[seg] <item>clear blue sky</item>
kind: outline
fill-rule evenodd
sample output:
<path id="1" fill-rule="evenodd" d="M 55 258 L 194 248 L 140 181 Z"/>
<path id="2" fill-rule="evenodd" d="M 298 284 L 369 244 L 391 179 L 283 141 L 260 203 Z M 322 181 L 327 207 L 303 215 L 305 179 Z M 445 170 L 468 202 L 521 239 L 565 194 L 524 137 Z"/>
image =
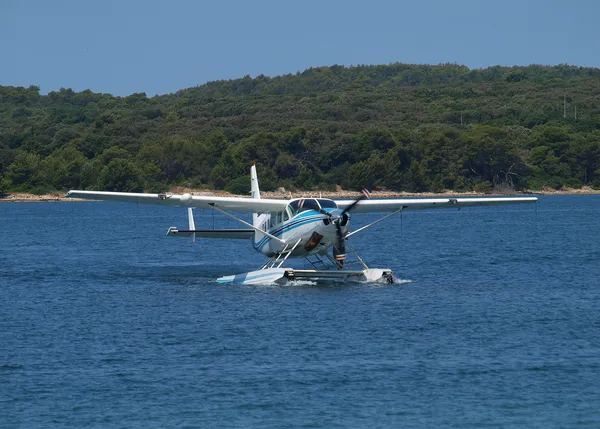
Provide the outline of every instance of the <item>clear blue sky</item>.
<path id="1" fill-rule="evenodd" d="M 0 0 L 0 85 L 39 85 L 44 93 L 63 87 L 122 95 L 145 91 L 148 95 L 168 93 L 214 80 L 262 74 L 271 76 L 300 71 L 312 66 L 339 64 L 436 63 L 451 62 L 478 68 L 496 65 L 558 64 L 563 63 L 600 67 L 600 0 L 434 0 L 292 1 L 112 0 Z"/>

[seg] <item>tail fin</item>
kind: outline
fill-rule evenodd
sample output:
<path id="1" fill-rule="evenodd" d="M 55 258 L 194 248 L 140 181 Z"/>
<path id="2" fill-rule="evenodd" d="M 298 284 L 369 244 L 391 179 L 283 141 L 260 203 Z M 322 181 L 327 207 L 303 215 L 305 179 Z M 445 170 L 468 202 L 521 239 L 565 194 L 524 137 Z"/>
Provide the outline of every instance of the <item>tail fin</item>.
<path id="1" fill-rule="evenodd" d="M 256 199 L 261 199 L 260 195 L 259 184 L 255 165 L 252 165 L 251 170 L 251 198 Z M 255 212 L 253 215 L 253 225 L 257 227 L 257 220 L 259 215 Z"/>

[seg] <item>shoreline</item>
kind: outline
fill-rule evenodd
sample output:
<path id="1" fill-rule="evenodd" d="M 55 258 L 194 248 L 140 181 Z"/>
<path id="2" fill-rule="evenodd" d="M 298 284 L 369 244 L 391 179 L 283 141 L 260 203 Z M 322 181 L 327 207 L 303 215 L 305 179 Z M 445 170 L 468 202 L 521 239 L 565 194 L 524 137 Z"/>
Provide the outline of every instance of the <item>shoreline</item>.
<path id="1" fill-rule="evenodd" d="M 577 189 L 564 189 L 560 190 L 546 189 L 535 191 L 530 190 L 506 193 L 494 193 L 460 192 L 448 191 L 437 193 L 426 192 L 418 193 L 387 191 L 371 191 L 372 198 L 403 198 L 426 197 L 431 198 L 456 197 L 509 196 L 546 195 L 599 195 L 600 191 L 587 187 Z M 347 199 L 360 197 L 362 193 L 354 191 L 303 191 L 293 192 L 282 190 L 276 191 L 261 191 L 261 197 L 268 199 L 313 198 Z M 9 193 L 6 197 L 0 198 L 0 203 L 19 202 L 57 202 L 90 201 L 81 199 L 65 198 L 63 192 L 56 192 L 51 194 Z M 235 195 L 225 191 L 200 190 L 185 188 L 173 188 L 171 193 L 188 193 L 197 196 L 240 197 L 249 198 L 249 195 Z"/>

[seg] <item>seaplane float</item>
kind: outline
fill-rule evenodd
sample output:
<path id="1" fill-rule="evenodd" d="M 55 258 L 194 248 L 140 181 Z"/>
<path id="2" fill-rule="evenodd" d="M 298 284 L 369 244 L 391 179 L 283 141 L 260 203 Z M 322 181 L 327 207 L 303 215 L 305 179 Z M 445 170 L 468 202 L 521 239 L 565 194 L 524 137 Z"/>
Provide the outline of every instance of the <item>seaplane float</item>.
<path id="1" fill-rule="evenodd" d="M 389 268 L 370 268 L 348 242 L 349 238 L 388 218 L 407 210 L 442 208 L 460 208 L 470 206 L 536 203 L 537 197 L 418 198 L 414 199 L 371 199 L 368 192 L 356 200 L 336 200 L 324 198 L 261 199 L 256 168 L 253 164 L 250 171 L 251 190 L 250 198 L 236 197 L 196 196 L 189 194 L 161 194 L 71 190 L 65 196 L 69 198 L 178 206 L 187 208 L 188 218 L 188 229 L 169 227 L 167 236 L 195 238 L 251 240 L 254 249 L 269 258 L 258 270 L 241 274 L 225 276 L 217 279 L 218 283 L 241 283 L 246 284 L 285 283 L 301 279 L 394 283 L 394 275 Z M 246 227 L 242 229 L 196 229 L 192 208 L 211 209 L 235 220 Z M 383 216 L 360 228 L 350 231 L 351 213 L 365 213 L 380 212 Z M 286 267 L 289 258 L 305 258 L 311 270 Z M 229 212 L 252 213 L 252 224 L 244 220 Z"/>

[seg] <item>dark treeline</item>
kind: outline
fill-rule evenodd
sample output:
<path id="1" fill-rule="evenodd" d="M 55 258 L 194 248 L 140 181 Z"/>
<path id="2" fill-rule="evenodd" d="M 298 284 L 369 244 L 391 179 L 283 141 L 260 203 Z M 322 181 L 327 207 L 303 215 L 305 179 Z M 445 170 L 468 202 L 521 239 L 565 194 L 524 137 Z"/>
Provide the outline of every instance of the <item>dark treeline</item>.
<path id="1" fill-rule="evenodd" d="M 256 163 L 264 190 L 283 186 L 289 189 L 333 189 L 337 184 L 349 190 L 366 187 L 411 191 L 440 191 L 444 189 L 487 191 L 495 187 L 530 189 L 591 186 L 600 187 L 600 69 L 567 66 L 493 67 L 474 71 L 460 65 L 410 65 L 398 63 L 384 66 L 330 67 L 312 68 L 300 73 L 272 78 L 261 76 L 214 82 L 166 95 L 148 98 L 143 92 L 124 97 L 65 89 L 41 97 L 38 87 L 0 87 L 0 193 L 12 191 L 44 192 L 74 188 L 134 191 L 160 191 L 176 185 L 224 189 L 241 194 L 249 189 L 249 165 Z"/>

